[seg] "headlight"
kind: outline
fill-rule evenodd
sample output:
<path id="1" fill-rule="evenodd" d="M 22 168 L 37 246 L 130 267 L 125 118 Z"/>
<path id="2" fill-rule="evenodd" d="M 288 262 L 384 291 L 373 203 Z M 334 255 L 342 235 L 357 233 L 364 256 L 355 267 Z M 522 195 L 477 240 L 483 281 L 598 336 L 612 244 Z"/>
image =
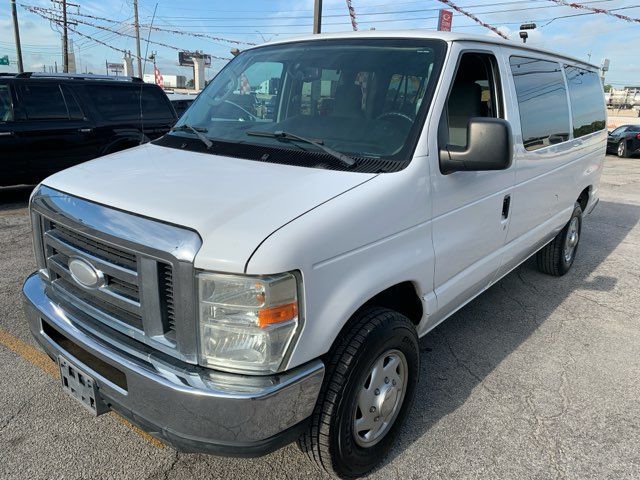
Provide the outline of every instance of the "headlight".
<path id="1" fill-rule="evenodd" d="M 260 277 L 207 273 L 199 273 L 197 277 L 199 293 L 199 325 L 200 363 L 205 366 L 228 371 L 255 373 L 273 373 L 279 369 L 291 341 L 297 330 L 298 324 L 298 298 L 296 277 L 289 273 Z"/>

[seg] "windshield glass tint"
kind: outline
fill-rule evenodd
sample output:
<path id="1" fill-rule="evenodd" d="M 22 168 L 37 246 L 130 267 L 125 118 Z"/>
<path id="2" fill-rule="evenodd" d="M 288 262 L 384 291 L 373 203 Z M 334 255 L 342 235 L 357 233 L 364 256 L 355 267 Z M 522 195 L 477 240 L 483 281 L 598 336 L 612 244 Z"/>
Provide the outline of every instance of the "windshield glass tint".
<path id="1" fill-rule="evenodd" d="M 326 146 L 351 156 L 405 160 L 410 157 L 422 119 L 421 113 L 427 109 L 444 54 L 444 45 L 441 41 L 393 39 L 352 41 L 313 41 L 263 47 L 243 52 L 217 75 L 176 125 L 186 124 L 206 130 L 205 135 L 214 140 L 268 145 L 299 150 L 316 150 L 315 146 L 306 143 L 288 142 L 264 136 L 247 135 L 247 132 L 273 132 L 282 131 L 320 141 Z M 172 135 L 194 135 L 185 129 Z"/>

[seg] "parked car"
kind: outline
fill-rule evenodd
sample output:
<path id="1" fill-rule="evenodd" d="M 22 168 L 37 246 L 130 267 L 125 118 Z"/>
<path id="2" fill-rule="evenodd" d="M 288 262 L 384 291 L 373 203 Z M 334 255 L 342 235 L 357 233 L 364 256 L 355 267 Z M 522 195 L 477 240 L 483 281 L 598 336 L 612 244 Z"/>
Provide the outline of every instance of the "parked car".
<path id="1" fill-rule="evenodd" d="M 120 77 L 25 73 L 11 76 L 6 74 L 0 77 L 0 186 L 36 183 L 55 172 L 100 156 L 119 151 L 155 139 L 168 132 L 177 119 L 176 115 L 163 91 L 156 85 L 142 83 L 138 78 Z"/>
<path id="2" fill-rule="evenodd" d="M 190 94 L 183 94 L 171 92 L 166 92 L 168 98 L 176 113 L 178 118 L 180 118 L 188 108 L 192 104 L 196 97 L 196 95 Z"/>
<path id="3" fill-rule="evenodd" d="M 400 432 L 414 399 L 421 368 L 419 339 L 534 254 L 539 270 L 556 277 L 567 273 L 576 259 L 585 214 L 595 208 L 606 145 L 605 106 L 597 67 L 577 59 L 494 38 L 442 32 L 363 32 L 294 38 L 244 50 L 217 75 L 168 134 L 144 146 L 63 171 L 44 180 L 30 199 L 38 270 L 24 283 L 26 314 L 33 336 L 61 368 L 63 388 L 96 416 L 112 408 L 163 441 L 182 451 L 248 456 L 265 454 L 294 440 L 322 470 L 348 477 L 363 475 L 381 461 Z M 240 116 L 226 104 L 251 105 L 249 94 L 276 79 L 280 86 L 271 119 Z"/>
<path id="4" fill-rule="evenodd" d="M 640 153 L 640 125 L 623 125 L 608 133 L 607 146 L 607 152 L 616 154 L 622 158 L 628 157 Z"/>

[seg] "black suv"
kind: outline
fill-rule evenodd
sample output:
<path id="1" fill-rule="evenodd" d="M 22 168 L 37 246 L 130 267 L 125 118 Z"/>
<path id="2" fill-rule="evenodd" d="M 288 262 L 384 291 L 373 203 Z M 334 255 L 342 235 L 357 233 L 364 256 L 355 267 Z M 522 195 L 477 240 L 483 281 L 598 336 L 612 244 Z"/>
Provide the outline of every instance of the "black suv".
<path id="1" fill-rule="evenodd" d="M 79 163 L 140 144 L 162 136 L 172 127 L 178 117 L 163 90 L 156 85 L 143 83 L 139 78 L 98 76 L 56 75 L 24 73 L 15 75 L 0 74 L 0 186 L 37 183 L 50 174 Z"/>

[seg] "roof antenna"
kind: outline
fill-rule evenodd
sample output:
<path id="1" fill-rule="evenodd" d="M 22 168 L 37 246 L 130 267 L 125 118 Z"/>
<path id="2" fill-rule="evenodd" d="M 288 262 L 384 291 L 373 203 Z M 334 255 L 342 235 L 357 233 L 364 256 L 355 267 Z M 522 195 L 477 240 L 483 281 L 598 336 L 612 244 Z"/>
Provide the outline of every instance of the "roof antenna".
<path id="1" fill-rule="evenodd" d="M 141 127 L 140 146 L 144 143 L 145 136 L 144 129 L 144 120 L 142 104 L 142 91 L 144 83 L 144 73 L 146 66 L 149 44 L 150 36 L 156 14 L 158 3 L 156 3 L 148 33 L 143 66 L 141 82 L 140 86 L 139 99 L 139 109 L 140 115 Z"/>

